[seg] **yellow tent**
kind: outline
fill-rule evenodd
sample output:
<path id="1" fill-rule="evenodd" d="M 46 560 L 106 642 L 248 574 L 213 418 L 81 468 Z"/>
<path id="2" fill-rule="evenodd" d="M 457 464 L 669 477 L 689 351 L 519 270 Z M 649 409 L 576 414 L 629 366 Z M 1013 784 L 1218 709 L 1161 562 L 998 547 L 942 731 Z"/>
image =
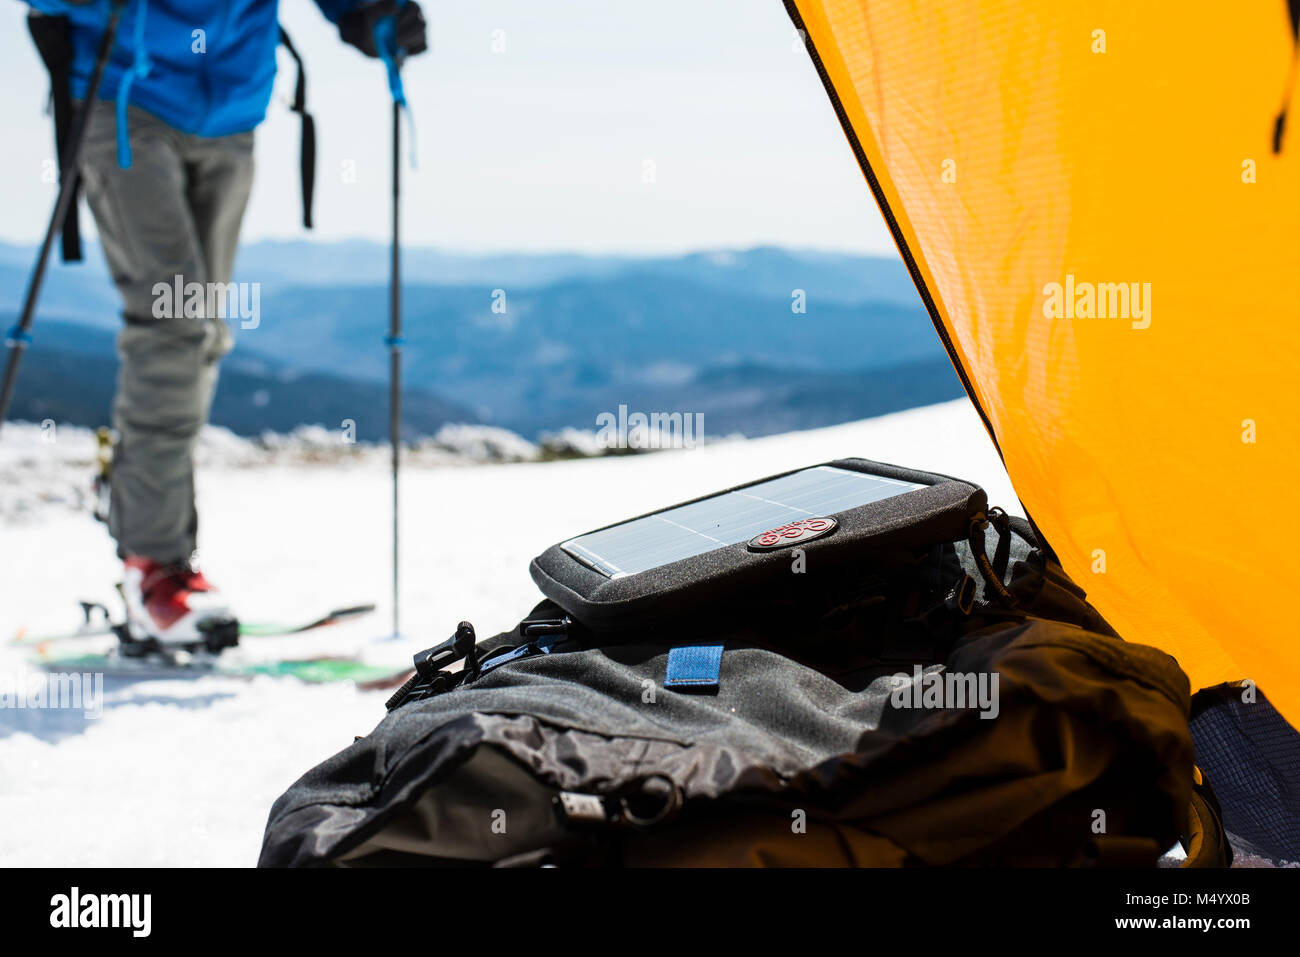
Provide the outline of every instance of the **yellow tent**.
<path id="1" fill-rule="evenodd" d="M 1300 564 L 1297 560 L 1300 374 L 1300 116 L 1289 143 L 1276 123 L 1294 79 L 1295 29 L 1284 0 L 1248 4 L 983 0 L 787 0 L 870 185 L 951 357 L 997 444 L 1022 502 L 1069 572 L 1123 637 L 1161 647 L 1178 659 L 1196 688 L 1240 678 L 1253 681 L 1294 725 L 1300 725 Z"/>

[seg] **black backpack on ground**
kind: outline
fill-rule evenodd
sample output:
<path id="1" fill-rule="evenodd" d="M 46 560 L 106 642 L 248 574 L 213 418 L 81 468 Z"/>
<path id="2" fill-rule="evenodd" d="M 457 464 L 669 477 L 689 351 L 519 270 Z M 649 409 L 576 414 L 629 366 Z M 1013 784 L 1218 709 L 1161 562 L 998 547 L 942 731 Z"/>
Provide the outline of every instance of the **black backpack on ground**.
<path id="1" fill-rule="evenodd" d="M 267 827 L 260 865 L 1150 865 L 1181 838 L 1193 864 L 1227 862 L 1213 796 L 1193 766 L 1187 677 L 1166 653 L 1119 639 L 1024 522 L 989 507 L 981 488 L 945 477 L 852 458 L 780 476 L 558 544 L 534 560 L 531 571 L 546 597 L 514 630 L 480 642 L 467 622 L 446 643 L 416 656 L 417 673 L 389 702 L 390 712 L 372 733 L 307 773 L 274 804 Z M 800 502 L 850 502 L 739 540 L 726 511 Z M 707 531 L 718 544 L 683 555 L 680 539 Z M 894 485 L 881 499 L 871 483 Z"/>

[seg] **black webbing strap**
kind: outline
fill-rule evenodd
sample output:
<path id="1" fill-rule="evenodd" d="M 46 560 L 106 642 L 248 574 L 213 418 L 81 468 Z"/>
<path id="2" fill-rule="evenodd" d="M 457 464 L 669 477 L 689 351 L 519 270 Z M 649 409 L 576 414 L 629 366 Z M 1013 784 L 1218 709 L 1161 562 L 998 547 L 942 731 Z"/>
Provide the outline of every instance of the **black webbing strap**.
<path id="1" fill-rule="evenodd" d="M 73 58 L 69 22 L 66 17 L 40 14 L 33 11 L 29 13 L 27 22 L 30 34 L 50 77 L 50 90 L 60 177 L 66 160 L 73 115 L 70 81 L 70 71 Z M 72 197 L 63 221 L 59 226 L 61 237 L 61 257 L 64 262 L 79 262 L 84 258 L 79 230 L 79 214 L 80 183 L 79 178 L 74 184 Z"/>
<path id="2" fill-rule="evenodd" d="M 297 76 L 294 99 L 290 109 L 300 115 L 301 123 L 300 168 L 304 228 L 313 229 L 312 212 L 314 185 L 316 143 L 314 119 L 306 108 L 306 81 L 303 61 L 282 25 L 279 29 L 280 40 L 297 65 Z"/>

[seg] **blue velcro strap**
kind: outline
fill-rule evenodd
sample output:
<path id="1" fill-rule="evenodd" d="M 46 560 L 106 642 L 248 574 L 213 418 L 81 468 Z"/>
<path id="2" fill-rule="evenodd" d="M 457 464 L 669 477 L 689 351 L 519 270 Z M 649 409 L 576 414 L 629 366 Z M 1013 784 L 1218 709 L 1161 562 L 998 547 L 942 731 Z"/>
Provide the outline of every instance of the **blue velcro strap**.
<path id="1" fill-rule="evenodd" d="M 384 338 L 384 344 L 390 347 L 403 345 L 407 342 L 404 336 L 398 336 L 386 335 Z"/>
<path id="2" fill-rule="evenodd" d="M 31 344 L 33 340 L 31 334 L 23 329 L 18 325 L 14 325 L 6 334 L 5 342 L 7 346 L 13 346 L 21 343 L 24 345 Z"/>
<path id="3" fill-rule="evenodd" d="M 707 645 L 676 647 L 670 650 L 667 665 L 667 673 L 664 683 L 665 687 L 717 688 L 720 683 L 720 668 L 723 650 L 723 643 Z"/>

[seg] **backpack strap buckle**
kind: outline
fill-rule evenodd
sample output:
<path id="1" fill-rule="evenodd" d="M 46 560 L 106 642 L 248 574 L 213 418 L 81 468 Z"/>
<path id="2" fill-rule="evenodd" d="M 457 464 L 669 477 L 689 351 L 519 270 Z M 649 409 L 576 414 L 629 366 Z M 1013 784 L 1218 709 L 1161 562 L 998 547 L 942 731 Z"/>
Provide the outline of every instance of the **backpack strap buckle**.
<path id="1" fill-rule="evenodd" d="M 387 701 L 386 710 L 391 711 L 409 701 L 418 700 L 438 694 L 449 686 L 451 676 L 443 670 L 463 659 L 466 663 L 464 670 L 467 680 L 477 676 L 480 662 L 476 653 L 476 637 L 473 625 L 466 620 L 458 624 L 455 634 L 445 642 L 417 653 L 413 657 L 414 673 Z"/>

